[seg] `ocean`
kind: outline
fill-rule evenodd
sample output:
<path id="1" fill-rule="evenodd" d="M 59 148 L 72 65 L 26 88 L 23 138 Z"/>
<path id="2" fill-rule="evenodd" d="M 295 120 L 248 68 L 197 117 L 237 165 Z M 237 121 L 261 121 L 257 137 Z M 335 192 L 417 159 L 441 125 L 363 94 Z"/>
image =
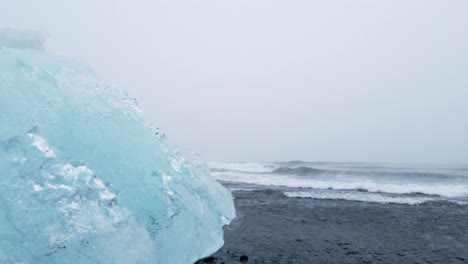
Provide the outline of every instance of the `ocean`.
<path id="1" fill-rule="evenodd" d="M 212 162 L 208 163 L 213 176 L 219 181 L 236 191 L 241 190 L 247 191 L 261 189 L 273 189 L 282 191 L 286 196 L 321 199 L 347 200 L 382 203 L 419 204 L 427 202 L 447 202 L 459 204 L 468 204 L 468 164 L 406 164 L 318 162 L 289 161 L 287 162 L 262 162 L 258 163 L 242 162 Z"/>

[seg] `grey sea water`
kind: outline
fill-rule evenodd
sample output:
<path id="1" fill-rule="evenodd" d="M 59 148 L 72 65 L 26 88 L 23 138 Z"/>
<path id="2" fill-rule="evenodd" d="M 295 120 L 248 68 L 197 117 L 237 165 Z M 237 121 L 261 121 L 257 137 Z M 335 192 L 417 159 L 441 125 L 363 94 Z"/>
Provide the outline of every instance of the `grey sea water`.
<path id="1" fill-rule="evenodd" d="M 322 199 L 336 199 L 388 203 L 417 204 L 432 201 L 447 201 L 460 204 L 468 204 L 468 164 L 401 164 L 379 163 L 354 163 L 320 162 L 290 161 L 286 162 L 263 162 L 259 163 L 239 162 L 234 163 L 212 162 L 208 164 L 214 177 L 218 180 L 230 184 L 231 188 L 247 190 L 266 188 L 280 189 L 289 197 L 304 197 Z"/>

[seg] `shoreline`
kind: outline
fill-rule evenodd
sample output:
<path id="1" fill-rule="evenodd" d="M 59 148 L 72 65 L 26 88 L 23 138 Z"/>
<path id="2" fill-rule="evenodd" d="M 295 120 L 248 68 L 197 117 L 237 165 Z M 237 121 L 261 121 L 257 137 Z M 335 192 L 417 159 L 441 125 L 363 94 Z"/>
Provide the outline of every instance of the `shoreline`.
<path id="1" fill-rule="evenodd" d="M 429 202 L 417 205 L 397 204 L 384 204 L 368 202 L 287 197 L 279 190 L 264 189 L 247 191 L 236 190 L 232 192 L 237 212 L 237 216 L 230 225 L 224 228 L 225 245 L 210 257 L 199 261 L 199 263 L 241 263 L 241 256 L 244 263 L 334 263 L 338 264 L 355 263 L 468 263 L 468 206 L 442 202 Z"/>

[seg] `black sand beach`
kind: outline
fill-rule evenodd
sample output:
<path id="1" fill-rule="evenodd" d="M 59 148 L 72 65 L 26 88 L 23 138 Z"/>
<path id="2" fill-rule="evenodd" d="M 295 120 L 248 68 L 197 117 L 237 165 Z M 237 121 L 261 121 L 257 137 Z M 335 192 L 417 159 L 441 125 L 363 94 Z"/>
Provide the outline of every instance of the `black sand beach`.
<path id="1" fill-rule="evenodd" d="M 334 263 L 338 264 L 353 263 L 468 263 L 468 207 L 449 203 L 426 203 L 419 205 L 385 204 L 336 200 L 321 200 L 302 198 L 290 198 L 275 190 L 259 190 L 255 191 L 233 191 L 238 216 L 230 226 L 225 227 L 225 245 L 211 257 L 200 261 L 200 263 L 242 263 L 241 258 L 246 263 Z"/>

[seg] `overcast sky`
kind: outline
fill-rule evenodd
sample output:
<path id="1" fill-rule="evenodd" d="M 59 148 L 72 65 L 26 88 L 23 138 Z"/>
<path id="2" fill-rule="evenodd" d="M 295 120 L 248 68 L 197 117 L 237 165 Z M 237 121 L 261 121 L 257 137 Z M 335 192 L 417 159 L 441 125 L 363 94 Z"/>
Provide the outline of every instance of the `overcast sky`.
<path id="1" fill-rule="evenodd" d="M 138 99 L 147 119 L 163 130 L 175 145 L 200 153 L 204 159 L 222 161 L 309 160 L 334 161 L 435 162 L 468 162 L 468 1 L 414 0 L 363 1 L 357 0 L 166 0 L 78 0 L 71 1 L 55 0 L 0 0 L 0 26 L 44 30 L 51 35 L 46 45 L 49 51 L 78 59 L 92 66 L 102 80 L 121 85 Z"/>

